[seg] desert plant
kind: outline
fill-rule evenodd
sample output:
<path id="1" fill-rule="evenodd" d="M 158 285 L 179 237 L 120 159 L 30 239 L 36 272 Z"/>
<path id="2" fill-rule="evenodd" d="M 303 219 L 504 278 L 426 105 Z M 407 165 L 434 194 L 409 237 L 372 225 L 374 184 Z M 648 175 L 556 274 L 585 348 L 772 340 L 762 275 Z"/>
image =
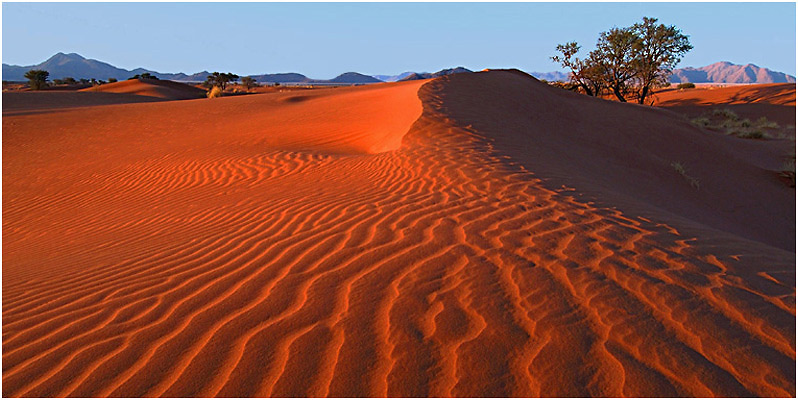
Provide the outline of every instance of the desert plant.
<path id="1" fill-rule="evenodd" d="M 44 70 L 30 70 L 25 73 L 24 77 L 29 80 L 30 88 L 33 90 L 40 90 L 47 86 L 47 79 L 49 76 L 49 72 Z"/>
<path id="2" fill-rule="evenodd" d="M 140 79 L 144 79 L 159 80 L 159 78 L 147 72 L 141 74 L 137 74 L 127 79 L 129 80 Z"/>
<path id="3" fill-rule="evenodd" d="M 254 87 L 258 86 L 258 85 L 255 79 L 249 76 L 245 76 L 240 79 L 241 82 L 244 87 L 248 90 L 252 89 Z"/>
<path id="4" fill-rule="evenodd" d="M 584 60 L 576 57 L 580 47 L 576 41 L 557 46 L 557 51 L 562 54 L 550 58 L 571 71 L 571 82 L 580 86 L 588 95 L 600 95 L 603 88 L 609 88 L 619 101 L 626 102 L 629 96 L 636 95 L 638 102 L 643 105 L 653 89 L 671 85 L 668 81 L 673 69 L 684 54 L 693 48 L 686 35 L 674 26 L 659 25 L 656 18 L 643 17 L 643 21 L 626 28 L 613 28 L 600 34 L 596 47 Z"/>
<path id="5" fill-rule="evenodd" d="M 758 129 L 747 129 L 743 127 L 735 129 L 731 129 L 728 134 L 742 138 L 747 139 L 762 139 L 771 138 L 766 133 Z"/>
<path id="6" fill-rule="evenodd" d="M 757 127 L 761 128 L 778 129 L 780 128 L 779 124 L 773 121 L 768 120 L 766 117 L 762 117 L 758 119 L 754 123 Z"/>
<path id="7" fill-rule="evenodd" d="M 784 178 L 788 186 L 795 188 L 796 186 L 795 176 L 796 172 L 796 161 L 794 155 L 784 162 L 781 169 L 782 169 L 779 175 Z"/>
<path id="8" fill-rule="evenodd" d="M 575 42 L 570 42 L 563 45 L 558 44 L 556 50 L 562 54 L 551 57 L 552 61 L 559 63 L 561 66 L 570 70 L 570 88 L 579 87 L 589 96 L 599 96 L 604 88 L 604 83 L 599 64 L 590 58 L 584 59 L 579 59 L 576 55 L 581 47 Z"/>
<path id="9" fill-rule="evenodd" d="M 639 39 L 636 43 L 635 56 L 633 66 L 637 73 L 637 95 L 639 104 L 645 104 L 645 99 L 654 88 L 665 86 L 673 70 L 680 60 L 682 56 L 693 48 L 687 36 L 674 26 L 667 26 L 663 24 L 657 24 L 658 18 L 644 17 L 642 22 L 634 24 L 632 28 Z"/>
<path id="10" fill-rule="evenodd" d="M 691 187 L 692 187 L 698 190 L 700 186 L 698 179 L 688 175 L 685 166 L 678 162 L 672 162 L 671 167 L 686 180 L 690 183 Z"/>
<path id="11" fill-rule="evenodd" d="M 739 118 L 737 114 L 730 110 L 725 108 L 721 109 L 715 109 L 711 112 L 713 116 L 725 118 L 729 120 L 736 120 Z"/>
<path id="12" fill-rule="evenodd" d="M 221 97 L 222 93 L 222 89 L 218 86 L 213 86 L 207 93 L 207 97 L 210 99 Z"/>
<path id="13" fill-rule="evenodd" d="M 692 89 L 696 87 L 694 83 L 688 82 L 684 82 L 686 83 L 681 83 L 677 85 L 677 88 L 680 89 Z"/>
<path id="14" fill-rule="evenodd" d="M 219 87 L 223 91 L 224 91 L 228 83 L 236 81 L 239 77 L 238 75 L 230 73 L 224 73 L 214 72 L 208 76 L 205 83 L 207 87 Z"/>
<path id="15" fill-rule="evenodd" d="M 711 126 L 711 122 L 709 118 L 703 117 L 698 117 L 690 120 L 691 124 L 698 127 L 702 128 L 706 128 Z"/>
<path id="16" fill-rule="evenodd" d="M 108 78 L 108 83 L 114 83 L 118 81 L 116 78 Z"/>

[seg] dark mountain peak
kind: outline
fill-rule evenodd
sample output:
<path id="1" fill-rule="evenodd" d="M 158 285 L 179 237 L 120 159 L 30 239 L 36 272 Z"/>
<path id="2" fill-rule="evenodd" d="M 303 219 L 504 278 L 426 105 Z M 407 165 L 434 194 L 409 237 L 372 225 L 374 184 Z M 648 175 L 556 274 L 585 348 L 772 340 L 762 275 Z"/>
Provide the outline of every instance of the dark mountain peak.
<path id="1" fill-rule="evenodd" d="M 60 62 L 77 61 L 81 61 L 86 60 L 84 57 L 76 53 L 68 53 L 58 52 L 45 61 L 45 63 L 50 62 Z"/>
<path id="2" fill-rule="evenodd" d="M 365 75 L 355 72 L 347 72 L 342 74 L 341 74 L 335 78 L 331 79 L 330 82 L 341 83 L 377 83 L 381 81 L 373 77 Z"/>
<path id="3" fill-rule="evenodd" d="M 403 78 L 402 81 L 409 80 L 415 80 L 433 78 L 459 73 L 467 73 L 474 72 L 463 67 L 457 67 L 455 68 L 444 69 L 434 73 L 414 73 Z"/>

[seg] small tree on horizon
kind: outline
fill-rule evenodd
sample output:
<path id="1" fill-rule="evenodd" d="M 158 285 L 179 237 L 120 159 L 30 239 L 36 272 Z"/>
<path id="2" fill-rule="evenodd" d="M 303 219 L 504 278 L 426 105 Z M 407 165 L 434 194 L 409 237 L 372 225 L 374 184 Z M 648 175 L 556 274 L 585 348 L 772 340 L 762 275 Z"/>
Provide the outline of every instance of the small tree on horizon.
<path id="1" fill-rule="evenodd" d="M 244 87 L 248 90 L 252 89 L 254 87 L 258 86 L 257 81 L 253 78 L 249 76 L 245 76 L 240 79 L 241 82 Z"/>
<path id="2" fill-rule="evenodd" d="M 224 73 L 214 72 L 208 76 L 205 83 L 206 87 L 210 88 L 214 86 L 218 87 L 223 91 L 226 87 L 229 82 L 233 82 L 239 79 L 238 75 L 230 73 Z"/>
<path id="3" fill-rule="evenodd" d="M 24 77 L 28 79 L 31 90 L 40 90 L 47 86 L 47 79 L 49 76 L 49 72 L 44 70 L 30 70 L 25 73 Z"/>

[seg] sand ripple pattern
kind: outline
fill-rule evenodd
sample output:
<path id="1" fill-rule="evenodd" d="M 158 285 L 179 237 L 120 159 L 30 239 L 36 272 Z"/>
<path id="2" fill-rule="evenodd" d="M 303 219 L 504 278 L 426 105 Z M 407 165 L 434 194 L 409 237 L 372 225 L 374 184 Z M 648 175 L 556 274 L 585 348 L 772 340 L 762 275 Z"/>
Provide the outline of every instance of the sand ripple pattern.
<path id="1" fill-rule="evenodd" d="M 795 258 L 763 248 L 746 254 L 730 254 L 717 244 L 683 236 L 667 225 L 576 202 L 567 193 L 549 190 L 532 174 L 492 151 L 489 139 L 449 123 L 436 99 L 437 82 L 421 88 L 426 110 L 397 151 L 373 155 L 323 155 L 281 151 L 202 160 L 176 154 L 126 166 L 114 171 L 85 170 L 70 190 L 4 199 L 3 396 L 20 396 L 225 396 L 795 396 Z M 60 265 L 39 274 L 38 265 Z"/>

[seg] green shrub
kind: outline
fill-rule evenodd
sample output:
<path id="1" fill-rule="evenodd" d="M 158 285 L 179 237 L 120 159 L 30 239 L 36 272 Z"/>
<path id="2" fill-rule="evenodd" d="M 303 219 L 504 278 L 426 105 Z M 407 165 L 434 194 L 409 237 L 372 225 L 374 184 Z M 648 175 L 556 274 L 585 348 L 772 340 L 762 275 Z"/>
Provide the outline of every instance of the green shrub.
<path id="1" fill-rule="evenodd" d="M 677 85 L 677 88 L 680 89 L 692 89 L 696 87 L 694 83 L 688 82 L 684 82 L 686 83 L 681 83 Z"/>
<path id="2" fill-rule="evenodd" d="M 29 80 L 30 88 L 33 90 L 40 90 L 47 86 L 47 79 L 49 76 L 49 72 L 44 70 L 30 70 L 25 73 L 24 77 Z"/>

